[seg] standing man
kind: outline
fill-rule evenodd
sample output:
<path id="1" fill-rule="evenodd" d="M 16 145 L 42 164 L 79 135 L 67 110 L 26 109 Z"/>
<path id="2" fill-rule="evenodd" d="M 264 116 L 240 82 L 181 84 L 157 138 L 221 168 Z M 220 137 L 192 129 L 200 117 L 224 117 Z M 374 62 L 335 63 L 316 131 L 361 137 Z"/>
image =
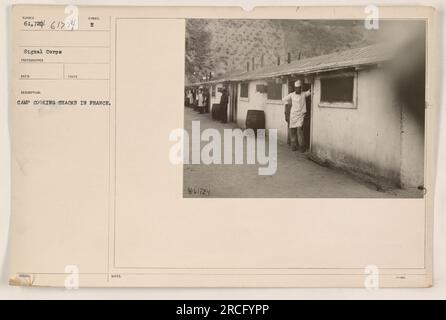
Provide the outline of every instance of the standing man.
<path id="1" fill-rule="evenodd" d="M 227 110 L 229 99 L 229 97 L 226 88 L 222 88 L 222 94 L 220 98 L 220 119 L 222 123 L 227 123 Z"/>
<path id="2" fill-rule="evenodd" d="M 205 109 L 205 113 L 209 113 L 210 105 L 210 98 L 209 89 L 206 87 L 205 86 L 204 93 L 204 99 Z"/>
<path id="3" fill-rule="evenodd" d="M 205 98 L 203 92 L 203 88 L 201 87 L 200 86 L 199 91 L 197 97 L 198 106 L 198 110 L 200 114 L 204 113 L 205 106 L 205 102 L 204 100 Z"/>
<path id="4" fill-rule="evenodd" d="M 194 98 L 193 93 L 191 88 L 188 93 L 189 103 L 189 107 L 192 107 L 193 109 L 194 105 Z"/>
<path id="5" fill-rule="evenodd" d="M 292 150 L 295 151 L 299 148 L 301 152 L 305 152 L 305 144 L 303 128 L 303 124 L 305 116 L 306 110 L 306 98 L 311 94 L 310 90 L 302 93 L 302 84 L 300 80 L 297 80 L 294 84 L 295 91 L 291 93 L 284 97 L 282 101 L 286 103 L 291 103 L 290 118 L 289 125 L 291 136 L 291 142 Z"/>

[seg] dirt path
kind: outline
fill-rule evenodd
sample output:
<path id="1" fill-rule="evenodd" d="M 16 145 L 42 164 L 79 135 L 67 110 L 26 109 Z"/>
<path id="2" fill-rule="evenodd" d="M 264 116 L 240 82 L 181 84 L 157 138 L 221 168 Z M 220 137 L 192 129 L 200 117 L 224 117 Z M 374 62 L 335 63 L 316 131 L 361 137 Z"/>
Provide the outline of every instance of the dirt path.
<path id="1" fill-rule="evenodd" d="M 357 179 L 349 174 L 330 168 L 323 167 L 308 159 L 304 154 L 297 152 L 292 152 L 287 145 L 279 143 L 277 147 L 277 172 L 271 176 L 264 176 L 258 175 L 259 164 L 251 165 L 247 164 L 235 165 L 203 165 L 184 165 L 184 183 L 183 187 L 184 197 L 238 198 L 377 198 L 400 197 L 415 197 L 419 192 L 399 190 L 378 191 L 375 187 Z M 200 121 L 201 131 L 208 128 L 213 128 L 222 132 L 226 128 L 236 128 L 235 124 L 224 124 L 212 120 L 210 114 L 199 114 L 188 108 L 185 111 L 185 128 L 190 134 L 192 121 Z M 200 190 L 204 192 L 201 196 Z"/>

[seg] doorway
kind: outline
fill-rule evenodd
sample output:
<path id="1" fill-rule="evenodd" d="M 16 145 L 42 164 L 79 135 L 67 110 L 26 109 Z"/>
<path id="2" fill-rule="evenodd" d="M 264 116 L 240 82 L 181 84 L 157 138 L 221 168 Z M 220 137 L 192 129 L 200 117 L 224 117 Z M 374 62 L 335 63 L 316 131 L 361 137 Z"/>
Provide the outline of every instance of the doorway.
<path id="1" fill-rule="evenodd" d="M 304 120 L 303 126 L 305 145 L 305 150 L 309 150 L 311 143 L 311 122 L 312 100 L 312 93 L 310 96 L 306 97 L 306 112 Z M 302 90 L 304 91 L 313 90 L 311 81 L 306 82 L 302 76 L 291 76 L 288 80 L 288 93 L 294 92 L 294 82 L 301 79 L 302 85 Z M 287 134 L 290 134 L 289 129 Z"/>
<path id="2" fill-rule="evenodd" d="M 237 111 L 238 91 L 238 83 L 236 82 L 231 82 L 229 88 L 230 86 L 230 93 L 229 91 L 230 98 L 229 117 L 229 122 L 237 123 Z"/>
<path id="3" fill-rule="evenodd" d="M 305 150 L 310 150 L 311 142 L 311 126 L 312 120 L 311 122 L 312 104 L 312 90 L 311 93 L 307 98 L 306 96 L 306 112 L 304 120 L 303 128 L 305 140 Z M 311 90 L 313 89 L 311 83 L 303 83 L 303 90 L 306 91 Z"/>

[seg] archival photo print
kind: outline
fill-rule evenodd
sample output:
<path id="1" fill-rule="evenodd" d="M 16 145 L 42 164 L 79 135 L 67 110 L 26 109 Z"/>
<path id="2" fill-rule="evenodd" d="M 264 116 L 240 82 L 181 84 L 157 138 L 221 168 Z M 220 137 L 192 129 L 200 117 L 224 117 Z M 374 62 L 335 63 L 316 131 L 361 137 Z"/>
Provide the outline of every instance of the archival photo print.
<path id="1" fill-rule="evenodd" d="M 184 130 L 179 134 L 181 145 L 178 149 L 183 162 L 183 197 L 200 198 L 422 198 L 424 194 L 425 116 L 426 25 L 424 20 L 294 20 L 186 19 L 185 47 Z"/>

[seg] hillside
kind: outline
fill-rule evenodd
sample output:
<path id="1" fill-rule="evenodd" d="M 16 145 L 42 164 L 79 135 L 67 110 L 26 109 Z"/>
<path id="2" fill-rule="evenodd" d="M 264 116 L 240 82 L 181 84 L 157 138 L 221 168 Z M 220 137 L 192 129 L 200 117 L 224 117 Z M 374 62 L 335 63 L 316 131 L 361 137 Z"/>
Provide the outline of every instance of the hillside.
<path id="1" fill-rule="evenodd" d="M 329 53 L 334 51 L 368 44 L 374 41 L 366 32 L 362 22 L 348 21 L 336 21 L 270 20 L 220 20 L 188 19 L 186 25 L 186 76 L 189 81 L 196 81 L 212 72 L 214 77 L 221 75 L 229 71 L 246 69 L 248 60 L 252 68 L 252 57 L 256 68 L 260 67 L 263 54 L 263 65 L 269 65 L 276 64 L 279 56 L 282 64 L 287 58 L 287 54 L 291 53 L 291 60 Z"/>

